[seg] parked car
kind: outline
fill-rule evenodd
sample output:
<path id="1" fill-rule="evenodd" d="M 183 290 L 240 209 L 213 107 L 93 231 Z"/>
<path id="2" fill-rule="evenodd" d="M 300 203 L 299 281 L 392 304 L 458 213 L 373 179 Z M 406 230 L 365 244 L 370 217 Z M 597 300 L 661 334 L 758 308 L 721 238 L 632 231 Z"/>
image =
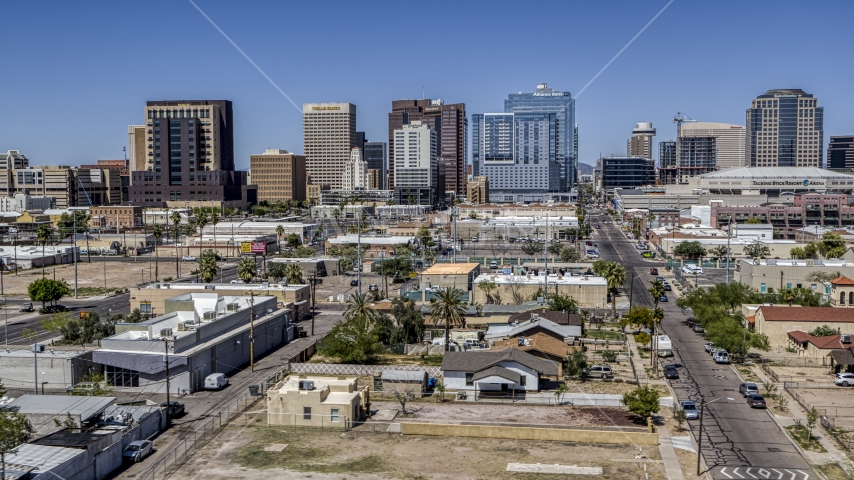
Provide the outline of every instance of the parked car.
<path id="1" fill-rule="evenodd" d="M 174 401 L 172 401 L 167 404 L 167 402 L 161 403 L 161 407 L 166 408 L 168 404 L 169 410 L 169 416 L 172 418 L 183 415 L 185 412 L 185 408 L 184 404 Z"/>
<path id="2" fill-rule="evenodd" d="M 714 348 L 714 344 L 712 342 L 708 342 L 704 344 L 704 348 L 706 352 L 710 352 L 711 349 Z"/>
<path id="3" fill-rule="evenodd" d="M 66 312 L 71 310 L 63 305 L 57 304 L 55 305 L 49 305 L 39 310 L 39 313 L 46 314 L 62 312 Z"/>
<path id="4" fill-rule="evenodd" d="M 489 264 L 489 268 L 492 269 L 497 269 L 498 267 L 498 262 L 496 261 L 491 261 Z"/>
<path id="5" fill-rule="evenodd" d="M 585 370 L 585 376 L 590 377 L 598 377 L 603 379 L 610 378 L 614 377 L 611 367 L 607 365 L 594 365 Z"/>
<path id="6" fill-rule="evenodd" d="M 33 312 L 34 310 L 33 304 L 28 302 L 29 303 L 26 303 L 22 304 L 20 311 L 23 312 Z"/>
<path id="7" fill-rule="evenodd" d="M 228 378 L 224 374 L 220 373 L 213 373 L 205 378 L 204 388 L 207 390 L 218 390 L 223 388 L 228 385 Z"/>
<path id="8" fill-rule="evenodd" d="M 696 265 L 690 264 L 685 264 L 687 265 L 683 265 L 682 270 L 683 273 L 691 275 L 699 274 L 703 274 L 703 269 L 700 267 Z"/>
<path id="9" fill-rule="evenodd" d="M 658 269 L 656 268 L 650 268 L 650 274 L 653 275 L 658 276 Z"/>
<path id="10" fill-rule="evenodd" d="M 767 408 L 765 400 L 763 396 L 759 394 L 751 394 L 746 396 L 747 402 L 751 408 L 763 408 L 761 409 Z"/>
<path id="11" fill-rule="evenodd" d="M 471 242 L 477 242 L 479 241 L 478 237 L 471 237 Z"/>
<path id="12" fill-rule="evenodd" d="M 642 255 L 643 258 L 654 258 L 656 257 L 656 253 L 654 252 L 645 251 Z"/>
<path id="13" fill-rule="evenodd" d="M 598 224 L 596 224 L 595 227 L 597 229 L 601 229 L 601 226 Z"/>
<path id="14" fill-rule="evenodd" d="M 422 261 L 418 260 L 414 263 L 416 269 L 423 269 L 424 267 L 424 265 Z"/>
<path id="15" fill-rule="evenodd" d="M 188 255 L 184 255 L 183 257 L 182 255 L 182 261 L 196 261 L 197 259 L 196 257 Z"/>
<path id="16" fill-rule="evenodd" d="M 854 386 L 854 373 L 839 373 L 836 374 L 834 384 L 842 386 Z"/>
<path id="17" fill-rule="evenodd" d="M 91 396 L 99 386 L 94 382 L 88 381 L 84 381 L 72 386 L 66 387 L 66 393 L 72 395 L 87 396 Z"/>
<path id="18" fill-rule="evenodd" d="M 679 375 L 677 367 L 673 365 L 666 365 L 664 368 L 664 375 L 666 379 L 678 379 Z"/>
<path id="19" fill-rule="evenodd" d="M 717 353 L 714 357 L 714 359 L 715 363 L 722 364 L 729 364 L 730 362 L 729 356 L 727 352 L 726 351 L 722 351 Z"/>
<path id="20" fill-rule="evenodd" d="M 352 287 L 359 286 L 359 280 L 355 279 L 353 280 L 351 280 L 350 285 Z"/>
<path id="21" fill-rule="evenodd" d="M 369 284 L 368 289 L 370 291 L 378 291 L 379 289 L 377 284 Z"/>
<path id="22" fill-rule="evenodd" d="M 659 301 L 662 302 L 669 302 L 668 296 L 664 295 L 660 297 Z"/>
<path id="23" fill-rule="evenodd" d="M 672 287 L 670 283 L 666 282 L 663 282 L 663 287 L 665 291 L 672 291 Z"/>
<path id="24" fill-rule="evenodd" d="M 692 326 L 692 330 L 696 333 L 704 333 L 705 331 L 703 327 L 703 326 L 698 323 L 696 323 Z"/>
<path id="25" fill-rule="evenodd" d="M 235 279 L 230 281 L 230 284 L 245 284 L 245 282 L 243 280 L 239 279 Z"/>
<path id="26" fill-rule="evenodd" d="M 146 456 L 151 455 L 153 443 L 147 440 L 132 441 L 124 450 L 122 454 L 123 459 L 135 462 L 141 462 Z"/>
<path id="27" fill-rule="evenodd" d="M 686 420 L 695 420 L 699 418 L 699 412 L 696 406 L 693 401 L 681 401 L 681 409 L 685 412 Z"/>
<path id="28" fill-rule="evenodd" d="M 748 382 L 749 383 L 744 383 L 740 384 L 739 388 L 739 392 L 745 397 L 749 395 L 755 394 L 759 394 L 758 388 L 756 384 Z"/>

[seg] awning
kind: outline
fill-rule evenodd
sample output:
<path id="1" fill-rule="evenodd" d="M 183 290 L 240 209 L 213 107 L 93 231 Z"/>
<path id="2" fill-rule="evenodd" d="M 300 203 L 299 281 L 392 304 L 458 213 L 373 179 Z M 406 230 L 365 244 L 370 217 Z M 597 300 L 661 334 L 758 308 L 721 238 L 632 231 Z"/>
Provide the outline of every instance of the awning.
<path id="1" fill-rule="evenodd" d="M 472 381 L 483 383 L 506 383 L 510 384 L 514 383 L 518 384 L 521 380 L 521 375 L 518 373 L 501 366 L 494 366 L 475 373 L 472 378 Z"/>
<path id="2" fill-rule="evenodd" d="M 93 353 L 93 362 L 148 374 L 156 374 L 165 371 L 166 365 L 165 358 L 165 354 L 151 354 L 126 352 L 96 350 L 91 353 Z M 179 355 L 169 355 L 169 368 L 175 368 L 187 365 L 187 358 Z"/>

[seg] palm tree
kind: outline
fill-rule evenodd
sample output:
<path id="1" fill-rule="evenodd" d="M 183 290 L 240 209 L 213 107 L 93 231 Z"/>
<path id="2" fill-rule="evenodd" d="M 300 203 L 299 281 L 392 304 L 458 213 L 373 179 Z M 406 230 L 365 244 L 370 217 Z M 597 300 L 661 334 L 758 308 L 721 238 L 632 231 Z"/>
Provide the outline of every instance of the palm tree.
<path id="1" fill-rule="evenodd" d="M 445 326 L 445 352 L 449 351 L 449 344 L 450 330 L 452 326 L 465 327 L 465 319 L 466 307 L 462 299 L 463 292 L 459 289 L 450 287 L 440 288 L 436 294 L 436 299 L 430 305 L 430 311 L 434 324 Z"/>
<path id="2" fill-rule="evenodd" d="M 159 245 L 161 236 L 162 236 L 163 232 L 162 226 L 156 223 L 153 227 L 152 232 L 156 239 L 155 246 L 156 259 L 155 264 L 155 281 L 159 280 L 159 253 L 157 247 Z"/>
<path id="3" fill-rule="evenodd" d="M 50 242 L 52 238 L 53 234 L 52 227 L 48 224 L 39 224 L 36 230 L 37 239 L 39 243 L 41 243 L 43 251 L 42 263 L 43 271 L 43 279 L 45 275 L 45 250 L 46 244 Z"/>
<path id="4" fill-rule="evenodd" d="M 200 239 L 199 241 L 202 246 L 203 244 L 203 228 L 207 225 L 208 221 L 207 214 L 200 210 L 199 214 L 197 215 L 195 223 L 199 230 Z"/>
<path id="5" fill-rule="evenodd" d="M 277 252 L 281 251 L 280 250 L 280 244 L 281 240 L 285 233 L 284 229 L 282 225 L 278 225 L 275 230 L 275 231 L 277 238 Z"/>
<path id="6" fill-rule="evenodd" d="M 254 260 L 250 258 L 244 258 L 239 261 L 237 268 L 237 275 L 243 282 L 248 283 L 252 281 L 256 274 L 256 265 Z"/>
<path id="7" fill-rule="evenodd" d="M 219 216 L 215 210 L 210 213 L 210 222 L 213 227 L 213 238 L 214 248 L 215 252 L 218 252 L 217 248 L 216 237 L 216 226 L 220 220 Z"/>
<path id="8" fill-rule="evenodd" d="M 170 219 L 173 225 L 174 229 L 174 235 L 176 251 L 176 279 L 180 277 L 180 262 L 181 252 L 177 251 L 179 236 L 180 238 L 180 230 L 181 216 L 179 212 L 175 210 L 173 210 L 170 216 Z"/>
<path id="9" fill-rule="evenodd" d="M 626 272 L 624 267 L 620 264 L 616 262 L 607 262 L 602 270 L 601 276 L 606 280 L 607 285 L 612 297 L 612 316 L 616 318 L 616 296 L 619 290 L 626 282 Z"/>
<path id="10" fill-rule="evenodd" d="M 360 294 L 358 293 L 353 293 L 347 301 L 347 307 L 343 315 L 346 320 L 349 320 L 355 317 L 363 318 L 367 320 L 369 325 L 372 325 L 378 316 L 378 312 L 374 309 L 370 307 L 371 300 L 367 293 Z"/>
<path id="11" fill-rule="evenodd" d="M 657 339 L 658 337 L 656 333 L 661 325 L 664 318 L 664 310 L 658 307 L 655 307 L 652 313 L 653 324 L 652 325 L 652 335 L 653 355 L 651 355 L 651 365 L 657 374 L 657 362 L 654 360 L 657 356 Z"/>
<path id="12" fill-rule="evenodd" d="M 218 268 L 217 258 L 219 257 L 217 255 L 213 250 L 209 249 L 201 253 L 200 257 L 198 271 L 199 269 L 199 276 L 204 282 L 209 283 L 215 279 Z"/>
<path id="13" fill-rule="evenodd" d="M 285 266 L 284 272 L 286 277 L 289 284 L 296 285 L 305 283 L 302 276 L 302 269 L 298 263 L 290 263 Z"/>
<path id="14" fill-rule="evenodd" d="M 651 285 L 651 287 L 647 290 L 652 297 L 654 304 L 655 308 L 657 308 L 660 300 L 666 293 L 663 282 L 658 280 L 654 280 Z"/>

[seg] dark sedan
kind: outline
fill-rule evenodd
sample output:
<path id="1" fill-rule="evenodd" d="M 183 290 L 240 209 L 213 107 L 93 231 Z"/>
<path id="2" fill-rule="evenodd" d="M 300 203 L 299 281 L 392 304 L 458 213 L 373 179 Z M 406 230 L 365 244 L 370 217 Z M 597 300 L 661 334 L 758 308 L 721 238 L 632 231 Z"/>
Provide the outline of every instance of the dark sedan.
<path id="1" fill-rule="evenodd" d="M 651 268 L 650 270 L 650 274 L 653 275 L 658 276 L 658 269 L 656 268 Z"/>
<path id="2" fill-rule="evenodd" d="M 767 408 L 765 400 L 763 396 L 758 394 L 747 395 L 747 402 L 751 408 L 763 408 L 761 409 Z"/>
<path id="3" fill-rule="evenodd" d="M 671 365 L 666 365 L 664 368 L 664 375 L 666 379 L 678 379 L 679 377 L 678 369 L 675 366 Z"/>

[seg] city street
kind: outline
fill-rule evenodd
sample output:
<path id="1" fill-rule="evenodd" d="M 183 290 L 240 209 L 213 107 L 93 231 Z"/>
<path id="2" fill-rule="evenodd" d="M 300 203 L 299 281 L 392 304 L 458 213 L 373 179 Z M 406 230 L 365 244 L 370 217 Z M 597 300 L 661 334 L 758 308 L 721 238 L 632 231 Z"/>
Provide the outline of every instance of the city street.
<path id="1" fill-rule="evenodd" d="M 715 479 L 750 478 L 789 478 L 790 474 L 797 473 L 797 479 L 818 478 L 784 432 L 775 423 L 767 410 L 750 409 L 738 391 L 740 381 L 732 366 L 716 364 L 704 349 L 705 337 L 692 331 L 686 324 L 687 314 L 676 307 L 676 295 L 669 295 L 669 302 L 659 304 L 666 314 L 661 330 L 672 339 L 674 356 L 664 359 L 664 364 L 673 364 L 680 368 L 680 378 L 671 382 L 677 401 L 689 400 L 706 403 L 703 423 L 702 452 L 705 463 Z M 652 298 L 646 290 L 654 278 L 649 272 L 650 267 L 658 267 L 660 275 L 667 277 L 663 262 L 645 260 L 615 224 L 603 224 L 603 229 L 593 231 L 603 260 L 618 261 L 627 268 L 627 281 L 633 288 L 632 300 L 634 305 L 653 307 Z M 691 421 L 689 425 L 696 439 L 699 432 L 699 421 Z M 751 467 L 750 474 L 745 474 L 747 470 L 741 467 Z M 735 468 L 741 468 L 740 472 L 732 473 Z M 591 222 L 596 224 L 595 215 Z"/>

